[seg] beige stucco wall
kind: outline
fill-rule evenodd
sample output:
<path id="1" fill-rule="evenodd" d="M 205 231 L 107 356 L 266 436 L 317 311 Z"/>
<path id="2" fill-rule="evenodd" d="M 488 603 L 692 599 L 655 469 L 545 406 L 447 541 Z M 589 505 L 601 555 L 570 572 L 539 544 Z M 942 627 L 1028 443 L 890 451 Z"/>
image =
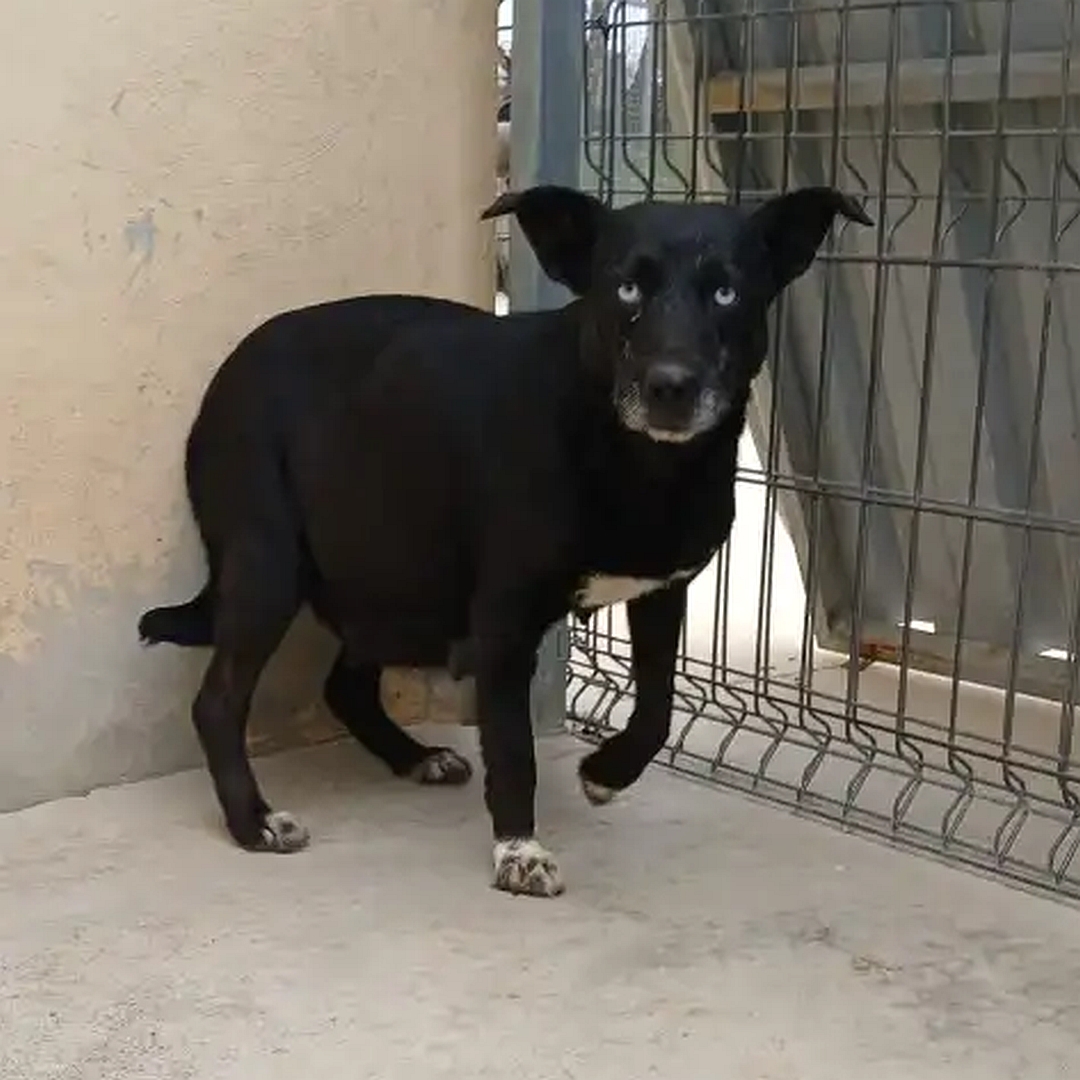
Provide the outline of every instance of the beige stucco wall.
<path id="1" fill-rule="evenodd" d="M 494 185 L 493 5 L 462 0 L 192 0 L 168 4 L 123 0 L 5 0 L 0 7 L 0 537 L 0 809 L 199 761 L 187 711 L 206 654 L 137 645 L 136 617 L 147 605 L 186 598 L 200 583 L 203 568 L 182 490 L 182 441 L 208 375 L 251 325 L 281 308 L 364 290 L 412 289 L 488 303 L 491 299 L 490 232 L 475 221 Z M 302 674 L 326 647 L 301 631 L 276 666 L 259 701 L 262 728 L 278 731 L 319 688 Z"/>

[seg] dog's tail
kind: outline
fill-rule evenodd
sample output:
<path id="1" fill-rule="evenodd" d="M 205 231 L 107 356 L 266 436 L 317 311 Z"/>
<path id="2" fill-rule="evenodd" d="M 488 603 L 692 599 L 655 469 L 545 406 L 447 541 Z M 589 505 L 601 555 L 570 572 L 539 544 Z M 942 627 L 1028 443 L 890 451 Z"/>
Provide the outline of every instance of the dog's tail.
<path id="1" fill-rule="evenodd" d="M 214 604 L 212 583 L 208 582 L 194 598 L 184 604 L 154 608 L 144 613 L 138 623 L 139 636 L 144 644 L 168 643 L 189 647 L 210 646 L 213 642 Z"/>

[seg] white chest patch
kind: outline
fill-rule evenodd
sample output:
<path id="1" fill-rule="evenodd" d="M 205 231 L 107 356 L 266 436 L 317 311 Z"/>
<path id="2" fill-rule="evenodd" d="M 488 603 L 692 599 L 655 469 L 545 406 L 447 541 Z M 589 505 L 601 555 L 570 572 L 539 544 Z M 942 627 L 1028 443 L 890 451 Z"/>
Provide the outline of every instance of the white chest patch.
<path id="1" fill-rule="evenodd" d="M 664 587 L 670 583 L 691 578 L 697 573 L 698 568 L 687 570 L 680 570 L 666 578 L 645 578 L 596 574 L 586 576 L 575 595 L 575 605 L 580 609 L 588 610 L 606 607 L 632 600 Z"/>

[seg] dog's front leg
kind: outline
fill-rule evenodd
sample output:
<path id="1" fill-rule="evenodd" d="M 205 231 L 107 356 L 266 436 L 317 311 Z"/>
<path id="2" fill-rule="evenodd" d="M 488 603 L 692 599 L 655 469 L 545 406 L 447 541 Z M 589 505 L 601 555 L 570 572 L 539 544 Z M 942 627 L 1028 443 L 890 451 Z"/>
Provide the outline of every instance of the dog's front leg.
<path id="1" fill-rule="evenodd" d="M 607 740 L 581 763 L 579 772 L 584 794 L 596 806 L 610 801 L 616 793 L 634 782 L 664 745 L 670 729 L 676 659 L 687 594 L 686 583 L 679 583 L 631 601 L 627 606 L 636 692 L 635 706 L 625 728 Z"/>
<path id="2" fill-rule="evenodd" d="M 530 710 L 530 687 L 544 626 L 535 624 L 526 631 L 504 619 L 487 618 L 474 623 L 478 724 L 485 775 L 485 799 L 492 821 L 494 836 L 494 887 L 513 893 L 538 896 L 556 896 L 563 890 L 557 863 L 535 837 L 536 760 Z"/>

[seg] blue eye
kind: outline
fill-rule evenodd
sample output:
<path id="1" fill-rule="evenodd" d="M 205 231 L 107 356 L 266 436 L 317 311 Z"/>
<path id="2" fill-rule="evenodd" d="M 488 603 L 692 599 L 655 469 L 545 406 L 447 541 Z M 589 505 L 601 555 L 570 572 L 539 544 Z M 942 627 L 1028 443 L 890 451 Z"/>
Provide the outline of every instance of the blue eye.
<path id="1" fill-rule="evenodd" d="M 618 298 L 621 303 L 627 306 L 636 306 L 641 302 L 642 296 L 642 292 L 640 286 L 635 282 L 624 282 L 618 286 L 617 293 Z"/>
<path id="2" fill-rule="evenodd" d="M 721 307 L 730 307 L 736 303 L 738 299 L 738 294 L 737 290 L 730 286 L 722 286 L 717 288 L 713 295 L 714 302 Z"/>

